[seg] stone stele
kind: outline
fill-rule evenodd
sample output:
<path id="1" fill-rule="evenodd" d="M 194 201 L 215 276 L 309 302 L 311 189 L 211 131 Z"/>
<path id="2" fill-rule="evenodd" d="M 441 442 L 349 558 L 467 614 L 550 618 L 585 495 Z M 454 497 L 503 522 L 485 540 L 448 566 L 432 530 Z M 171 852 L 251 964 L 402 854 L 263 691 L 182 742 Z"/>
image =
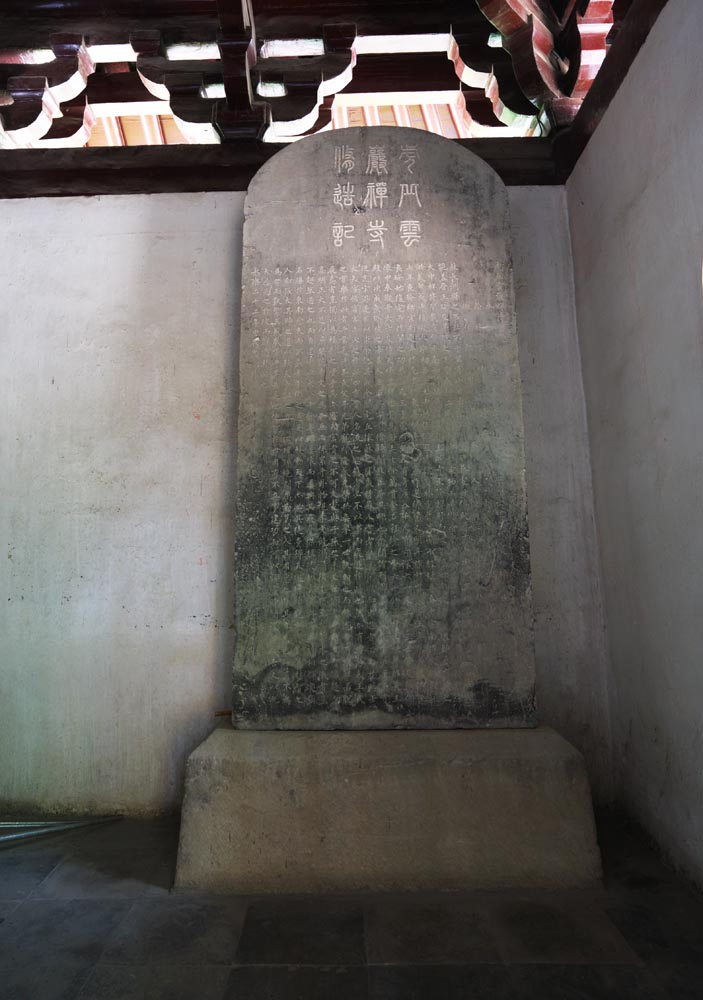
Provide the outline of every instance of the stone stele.
<path id="1" fill-rule="evenodd" d="M 233 724 L 240 729 L 345 729 L 516 727 L 534 725 L 534 660 L 521 401 L 506 189 L 493 170 L 473 154 L 443 138 L 408 128 L 359 128 L 317 134 L 284 150 L 261 169 L 248 190 L 245 213 L 237 475 L 236 630 Z"/>

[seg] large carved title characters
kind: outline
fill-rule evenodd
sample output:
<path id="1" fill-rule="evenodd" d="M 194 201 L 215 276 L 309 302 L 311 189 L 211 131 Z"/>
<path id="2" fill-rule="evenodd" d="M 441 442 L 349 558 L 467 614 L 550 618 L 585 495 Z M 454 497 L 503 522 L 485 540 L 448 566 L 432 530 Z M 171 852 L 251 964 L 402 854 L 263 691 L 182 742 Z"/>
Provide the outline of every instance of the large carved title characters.
<path id="1" fill-rule="evenodd" d="M 349 210 L 360 216 L 363 212 L 377 212 L 375 218 L 369 218 L 367 226 L 358 226 L 345 220 L 333 222 L 332 236 L 335 247 L 343 247 L 345 239 L 366 238 L 369 244 L 384 249 L 387 241 L 399 239 L 406 248 L 419 244 L 422 236 L 422 226 L 419 218 L 405 218 L 399 221 L 396 232 L 393 224 L 391 234 L 384 218 L 378 215 L 395 207 L 399 210 L 405 205 L 406 213 L 418 214 L 416 210 L 422 208 L 418 182 L 410 180 L 399 183 L 399 193 L 392 186 L 389 194 L 387 153 L 383 146 L 376 145 L 368 148 L 366 160 L 365 178 L 373 178 L 360 183 L 349 180 L 335 183 L 332 199 L 334 205 L 342 211 Z M 337 175 L 351 175 L 357 163 L 353 145 L 343 144 L 335 147 L 335 167 Z M 408 175 L 412 175 L 418 154 L 416 144 L 402 147 L 399 161 L 405 168 Z M 397 196 L 397 205 L 393 204 Z"/>

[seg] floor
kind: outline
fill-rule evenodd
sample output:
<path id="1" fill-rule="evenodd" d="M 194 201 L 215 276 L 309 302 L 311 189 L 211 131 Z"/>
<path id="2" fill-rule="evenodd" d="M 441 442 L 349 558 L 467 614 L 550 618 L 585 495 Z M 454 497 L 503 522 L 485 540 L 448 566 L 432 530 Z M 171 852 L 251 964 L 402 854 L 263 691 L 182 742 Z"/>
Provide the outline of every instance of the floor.
<path id="1" fill-rule="evenodd" d="M 606 876 L 602 893 L 485 893 L 321 899 L 202 897 L 170 895 L 178 834 L 176 821 L 123 821 L 0 850 L 0 1000 L 330 1000 L 666 1000 L 703 999 L 703 897 L 677 878 L 638 835 L 615 817 L 602 820 L 600 836 Z"/>

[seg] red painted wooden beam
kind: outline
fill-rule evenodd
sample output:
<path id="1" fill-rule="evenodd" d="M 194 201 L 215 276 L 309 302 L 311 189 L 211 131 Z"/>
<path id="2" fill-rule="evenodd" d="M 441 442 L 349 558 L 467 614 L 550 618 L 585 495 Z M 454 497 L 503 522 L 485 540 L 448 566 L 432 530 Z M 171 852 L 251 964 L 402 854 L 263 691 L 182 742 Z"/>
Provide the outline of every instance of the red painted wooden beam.
<path id="1" fill-rule="evenodd" d="M 657 19 L 669 0 L 633 0 L 595 80 L 570 128 L 555 137 L 555 162 L 559 178 L 563 182 L 568 178 L 625 77 L 637 54 L 647 38 Z"/>

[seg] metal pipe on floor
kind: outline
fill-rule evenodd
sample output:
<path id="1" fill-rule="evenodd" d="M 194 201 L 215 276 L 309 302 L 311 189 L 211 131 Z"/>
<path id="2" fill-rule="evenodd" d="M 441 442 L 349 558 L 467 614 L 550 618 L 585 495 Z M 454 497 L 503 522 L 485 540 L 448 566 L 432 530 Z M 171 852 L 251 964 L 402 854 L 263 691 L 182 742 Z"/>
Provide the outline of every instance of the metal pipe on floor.
<path id="1" fill-rule="evenodd" d="M 12 820 L 0 821 L 0 846 L 10 844 L 53 833 L 61 832 L 86 826 L 112 822 L 120 820 L 124 817 L 120 814 L 102 817 L 94 817 L 72 820 L 60 820 L 56 821 L 44 820 Z M 2 833 L 4 829 L 16 831 L 15 832 Z"/>

